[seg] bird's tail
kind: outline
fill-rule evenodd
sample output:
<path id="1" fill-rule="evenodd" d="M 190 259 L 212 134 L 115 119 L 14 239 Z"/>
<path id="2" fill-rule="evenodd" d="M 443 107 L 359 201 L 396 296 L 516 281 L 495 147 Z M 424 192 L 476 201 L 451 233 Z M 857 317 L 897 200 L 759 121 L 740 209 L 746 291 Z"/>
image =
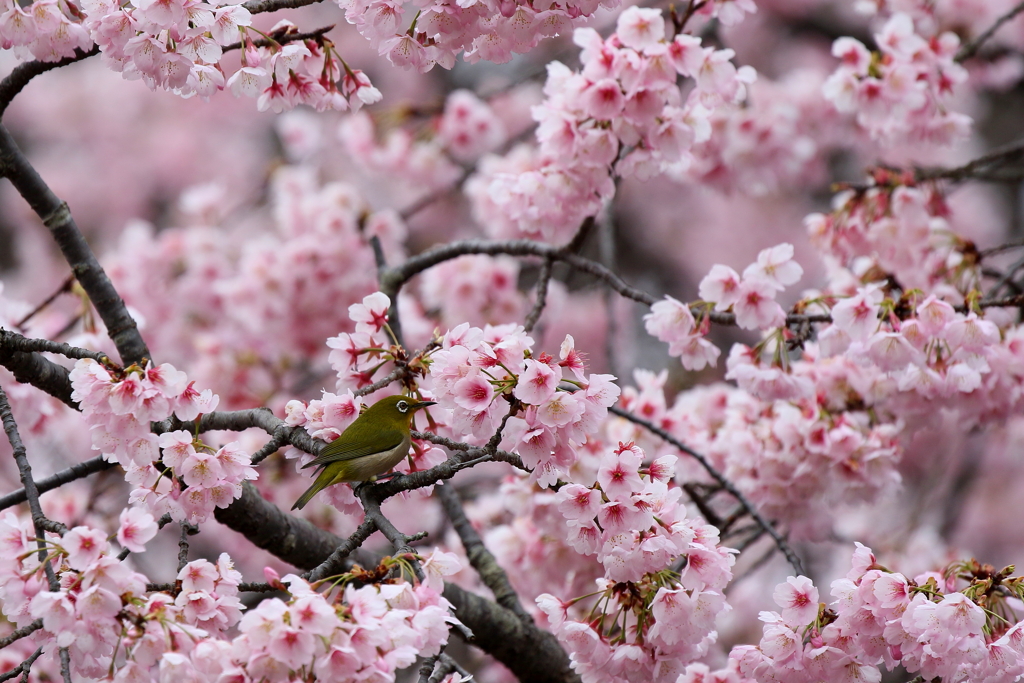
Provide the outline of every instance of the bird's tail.
<path id="1" fill-rule="evenodd" d="M 315 495 L 328 486 L 333 477 L 324 470 L 319 475 L 315 481 L 300 497 L 291 508 L 291 510 L 302 509 Z"/>

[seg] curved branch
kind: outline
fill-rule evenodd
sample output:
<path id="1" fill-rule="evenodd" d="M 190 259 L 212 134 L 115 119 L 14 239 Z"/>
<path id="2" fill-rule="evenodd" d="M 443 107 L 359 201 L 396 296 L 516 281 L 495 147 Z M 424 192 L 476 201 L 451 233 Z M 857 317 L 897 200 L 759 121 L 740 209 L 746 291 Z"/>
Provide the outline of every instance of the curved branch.
<path id="1" fill-rule="evenodd" d="M 434 494 L 440 500 L 445 511 L 460 539 L 470 563 L 477 572 L 483 582 L 493 593 L 498 604 L 514 613 L 520 619 L 527 623 L 532 623 L 532 619 L 521 604 L 507 574 L 484 544 L 483 540 L 467 517 L 458 494 L 453 486 L 443 485 L 435 488 Z"/>
<path id="2" fill-rule="evenodd" d="M 77 411 L 78 407 L 71 397 L 73 391 L 69 377 L 69 370 L 53 362 L 36 352 L 29 353 L 9 349 L 0 341 L 0 364 L 8 369 L 19 383 L 33 386 L 51 395 Z"/>
<path id="3" fill-rule="evenodd" d="M 36 60 L 22 63 L 15 67 L 0 83 L 0 116 L 1 118 L 14 97 L 21 92 L 24 88 L 34 77 L 51 70 L 71 64 L 99 54 L 100 50 L 98 45 L 94 45 L 88 52 L 76 49 L 75 56 L 65 58 L 55 62 L 48 62 Z"/>
<path id="4" fill-rule="evenodd" d="M 17 145 L 6 127 L 0 125 L 0 174 L 8 178 L 50 231 L 76 278 L 88 295 L 107 328 L 108 334 L 118 350 L 123 364 L 129 365 L 150 357 L 149 351 L 124 303 L 74 221 L 66 203 L 60 200 L 45 183 Z"/>

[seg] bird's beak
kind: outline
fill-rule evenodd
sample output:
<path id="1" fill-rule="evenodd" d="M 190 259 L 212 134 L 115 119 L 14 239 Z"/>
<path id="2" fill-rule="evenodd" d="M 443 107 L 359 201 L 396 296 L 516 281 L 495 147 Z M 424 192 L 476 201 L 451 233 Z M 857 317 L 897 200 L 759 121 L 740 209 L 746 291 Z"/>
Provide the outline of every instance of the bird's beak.
<path id="1" fill-rule="evenodd" d="M 424 401 L 417 404 L 416 408 L 419 409 L 425 408 L 434 405 L 438 402 L 432 401 Z"/>

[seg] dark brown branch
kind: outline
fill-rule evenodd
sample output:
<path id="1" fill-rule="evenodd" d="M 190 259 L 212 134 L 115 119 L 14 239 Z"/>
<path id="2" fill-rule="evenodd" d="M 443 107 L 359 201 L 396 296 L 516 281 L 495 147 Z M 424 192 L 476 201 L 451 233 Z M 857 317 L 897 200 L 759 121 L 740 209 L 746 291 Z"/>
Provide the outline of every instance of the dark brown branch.
<path id="1" fill-rule="evenodd" d="M 26 353 L 39 352 L 45 352 L 57 354 L 73 359 L 92 359 L 102 363 L 110 360 L 105 353 L 93 351 L 69 345 L 69 344 L 42 339 L 27 338 L 15 332 L 0 328 L 0 346 L 9 349 Z"/>
<path id="2" fill-rule="evenodd" d="M 16 667 L 0 675 L 0 683 L 11 679 L 19 675 L 23 675 L 27 676 L 33 664 L 43 652 L 43 648 L 40 647 L 24 661 Z"/>
<path id="3" fill-rule="evenodd" d="M 731 481 L 722 474 L 701 454 L 687 446 L 668 432 L 651 422 L 615 406 L 608 408 L 610 412 L 645 428 L 676 448 L 696 459 L 714 480 L 740 503 L 751 517 L 770 535 L 798 575 L 804 574 L 802 563 L 799 557 L 775 528 L 773 524 L 764 518 L 757 509 L 735 486 Z"/>
<path id="4" fill-rule="evenodd" d="M 525 622 L 532 623 L 532 619 L 521 604 L 507 574 L 484 544 L 483 540 L 465 514 L 458 494 L 452 485 L 435 486 L 434 494 L 440 501 L 462 543 L 470 563 L 477 572 L 483 582 L 493 593 L 498 604 L 508 609 Z"/>
<path id="5" fill-rule="evenodd" d="M 366 518 L 351 536 L 343 542 L 319 565 L 302 577 L 311 582 L 317 582 L 345 570 L 352 563 L 347 562 L 349 556 L 361 546 L 377 529 L 373 520 Z"/>
<path id="6" fill-rule="evenodd" d="M 77 48 L 75 56 L 62 59 L 55 62 L 46 62 L 37 60 L 18 64 L 0 83 L 0 116 L 1 118 L 14 97 L 21 92 L 34 77 L 51 70 L 65 66 L 99 54 L 99 47 L 95 44 L 87 53 Z"/>
<path id="7" fill-rule="evenodd" d="M 983 44 L 989 40 L 1003 25 L 1013 19 L 1024 10 L 1024 2 L 1020 2 L 1008 12 L 1001 16 L 985 31 L 973 40 L 963 45 L 954 58 L 956 62 L 962 62 L 974 56 Z"/>
<path id="8" fill-rule="evenodd" d="M 452 603 L 460 620 L 475 633 L 474 644 L 500 661 L 522 680 L 540 683 L 577 683 L 580 679 L 570 670 L 568 658 L 552 634 L 524 623 L 510 611 L 486 599 L 468 592 L 457 586 L 446 583 L 443 596 Z M 215 511 L 218 521 L 244 535 L 256 545 L 267 550 L 283 560 L 303 569 L 314 570 L 328 559 L 334 551 L 344 544 L 344 540 L 305 521 L 286 514 L 260 496 L 253 486 L 247 482 L 243 486 L 243 496 L 227 508 Z M 373 486 L 382 487 L 392 482 Z"/>
<path id="9" fill-rule="evenodd" d="M 28 460 L 26 449 L 22 441 L 5 391 L 0 385 L 0 420 L 12 448 L 13 454 L 26 495 L 36 533 L 40 559 L 47 571 L 51 591 L 59 591 L 59 585 L 50 564 L 46 559 L 47 553 L 46 549 L 45 532 L 49 521 L 44 514 L 39 501 L 39 492 L 33 479 L 31 466 Z"/>
<path id="10" fill-rule="evenodd" d="M 100 455 L 86 461 L 71 466 L 35 483 L 39 494 L 58 488 L 63 485 L 99 472 L 115 467 L 118 463 L 105 461 Z M 28 500 L 24 489 L 22 488 L 0 497 L 0 511 Z"/>
<path id="11" fill-rule="evenodd" d="M 342 543 L 341 539 L 319 529 L 307 521 L 287 514 L 263 498 L 251 483 L 245 481 L 241 497 L 226 508 L 215 509 L 215 517 L 221 523 L 244 535 L 256 546 L 272 553 L 279 558 L 295 566 L 312 569 L 321 561 L 329 557 Z M 316 562 L 311 562 L 310 558 L 318 558 Z"/>
<path id="12" fill-rule="evenodd" d="M 270 34 L 270 38 L 262 38 L 251 41 L 252 45 L 259 47 L 268 47 L 272 45 L 281 45 L 301 41 L 318 39 L 335 28 L 335 25 L 330 25 L 307 32 L 301 32 L 289 33 L 283 30 Z M 223 46 L 222 50 L 226 52 L 241 49 L 243 45 L 242 41 Z"/>
<path id="13" fill-rule="evenodd" d="M 16 641 L 28 636 L 43 627 L 43 622 L 41 618 L 21 628 L 16 630 L 4 638 L 0 639 L 0 650 L 4 649 Z"/>
<path id="14" fill-rule="evenodd" d="M 549 258 L 567 263 L 574 268 L 599 278 L 625 297 L 650 305 L 658 301 L 655 297 L 641 290 L 631 287 L 616 274 L 598 263 L 565 251 L 562 247 L 529 240 L 488 241 L 476 240 L 461 240 L 436 247 L 411 258 L 399 266 L 388 268 L 380 274 L 381 290 L 394 300 L 401 287 L 414 276 L 434 266 L 462 255 L 473 254 L 497 255 L 504 254 L 521 257 Z"/>
<path id="15" fill-rule="evenodd" d="M 283 9 L 293 9 L 315 4 L 323 0 L 250 0 L 241 6 L 254 14 L 277 11 Z"/>
<path id="16" fill-rule="evenodd" d="M 10 370 L 18 382 L 36 387 L 61 401 L 70 407 L 77 410 L 79 406 L 71 399 L 72 389 L 68 369 L 55 363 L 38 353 L 26 353 L 7 348 L 0 342 L 0 364 Z"/>
<path id="17" fill-rule="evenodd" d="M 123 301 L 104 271 L 73 219 L 67 205 L 53 193 L 26 158 L 7 129 L 0 124 L 0 174 L 9 179 L 21 195 L 48 228 L 71 268 L 72 272 L 89 297 L 107 328 L 108 334 L 118 350 L 123 364 L 128 365 L 150 357 L 149 351 Z"/>
<path id="18" fill-rule="evenodd" d="M 984 174 L 990 174 L 995 169 L 1003 168 L 1013 162 L 1019 163 L 1024 155 L 1024 140 L 1018 140 L 999 147 L 960 166 L 951 168 L 920 168 L 915 171 L 915 178 L 920 181 L 929 180 L 943 180 L 960 181 L 968 179 L 983 179 Z"/>

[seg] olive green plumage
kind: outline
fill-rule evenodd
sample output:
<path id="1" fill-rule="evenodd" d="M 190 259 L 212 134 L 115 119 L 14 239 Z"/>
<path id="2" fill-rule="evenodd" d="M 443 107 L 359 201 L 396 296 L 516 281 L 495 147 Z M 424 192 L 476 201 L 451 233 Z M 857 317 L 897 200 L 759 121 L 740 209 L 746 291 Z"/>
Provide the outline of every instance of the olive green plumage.
<path id="1" fill-rule="evenodd" d="M 431 401 L 421 401 L 407 396 L 392 396 L 382 399 L 368 408 L 336 439 L 325 447 L 316 459 L 304 466 L 322 468 L 313 484 L 292 506 L 292 510 L 301 509 L 318 493 L 325 488 L 336 483 L 373 480 L 376 476 L 387 472 L 399 463 L 408 453 L 411 441 L 412 418 L 416 411 L 435 404 Z"/>

